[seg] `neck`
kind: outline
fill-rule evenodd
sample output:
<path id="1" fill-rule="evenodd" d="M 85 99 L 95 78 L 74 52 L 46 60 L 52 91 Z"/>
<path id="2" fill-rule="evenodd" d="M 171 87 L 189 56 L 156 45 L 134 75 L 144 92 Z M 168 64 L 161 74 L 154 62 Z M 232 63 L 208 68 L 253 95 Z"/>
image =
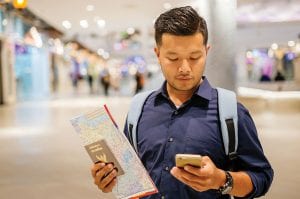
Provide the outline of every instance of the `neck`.
<path id="1" fill-rule="evenodd" d="M 169 91 L 173 89 L 168 89 L 168 92 L 170 100 L 176 105 L 174 106 L 180 106 L 187 101 L 192 97 L 193 93 L 180 91 Z"/>
<path id="2" fill-rule="evenodd" d="M 192 97 L 195 91 L 201 83 L 203 81 L 201 80 L 199 84 L 193 88 L 189 90 L 179 90 L 173 87 L 167 83 L 167 91 L 170 99 L 175 105 L 176 106 L 180 106 L 187 101 Z"/>

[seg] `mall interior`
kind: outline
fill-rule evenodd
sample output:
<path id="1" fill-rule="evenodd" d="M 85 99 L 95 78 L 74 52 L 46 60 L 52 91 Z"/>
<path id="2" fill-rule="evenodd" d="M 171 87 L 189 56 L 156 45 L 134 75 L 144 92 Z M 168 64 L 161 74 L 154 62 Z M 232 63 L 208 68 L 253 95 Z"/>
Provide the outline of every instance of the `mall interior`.
<path id="1" fill-rule="evenodd" d="M 268 193 L 260 198 L 268 199 L 299 199 L 300 177 L 300 157 L 297 152 L 300 147 L 300 0 L 159 0 L 146 1 L 132 0 L 63 0 L 0 0 L 0 182 L 0 199 L 30 199 L 93 198 L 110 199 L 116 198 L 111 194 L 104 194 L 96 187 L 90 174 L 92 163 L 69 120 L 86 112 L 94 110 L 106 104 L 122 131 L 132 96 L 137 92 L 159 88 L 164 80 L 156 57 L 153 50 L 155 46 L 153 24 L 159 14 L 174 7 L 190 5 L 207 21 L 209 32 L 209 43 L 211 47 L 206 65 L 205 75 L 212 85 L 233 90 L 237 93 L 238 99 L 250 112 L 256 125 L 263 149 L 274 170 L 274 180 Z"/>

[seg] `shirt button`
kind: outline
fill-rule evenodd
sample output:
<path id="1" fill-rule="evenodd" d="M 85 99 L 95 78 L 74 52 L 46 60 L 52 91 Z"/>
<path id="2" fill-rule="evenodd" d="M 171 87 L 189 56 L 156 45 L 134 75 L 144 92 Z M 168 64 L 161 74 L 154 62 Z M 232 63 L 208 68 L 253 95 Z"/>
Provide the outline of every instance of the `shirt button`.
<path id="1" fill-rule="evenodd" d="M 166 171 L 169 171 L 169 167 L 167 165 L 165 168 Z"/>
<path id="2" fill-rule="evenodd" d="M 175 110 L 174 115 L 178 115 L 178 113 L 180 112 L 176 111 Z"/>
<path id="3" fill-rule="evenodd" d="M 174 140 L 175 139 L 171 137 L 167 140 L 170 142 L 173 142 Z"/>

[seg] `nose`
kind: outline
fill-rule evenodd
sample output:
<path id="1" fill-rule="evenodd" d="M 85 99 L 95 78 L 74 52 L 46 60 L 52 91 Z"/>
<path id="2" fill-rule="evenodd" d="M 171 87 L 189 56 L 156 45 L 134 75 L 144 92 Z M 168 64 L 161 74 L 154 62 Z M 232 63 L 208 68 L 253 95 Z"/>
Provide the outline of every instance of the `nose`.
<path id="1" fill-rule="evenodd" d="M 184 73 L 190 72 L 191 68 L 190 69 L 190 65 L 187 59 L 183 59 L 180 67 L 179 68 L 179 72 Z"/>

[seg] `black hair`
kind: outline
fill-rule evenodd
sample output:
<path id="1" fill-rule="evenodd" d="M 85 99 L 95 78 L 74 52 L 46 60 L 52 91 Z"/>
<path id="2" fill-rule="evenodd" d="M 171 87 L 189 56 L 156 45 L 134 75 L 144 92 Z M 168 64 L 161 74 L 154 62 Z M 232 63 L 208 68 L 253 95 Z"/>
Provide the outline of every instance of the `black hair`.
<path id="1" fill-rule="evenodd" d="M 208 40 L 208 32 L 206 23 L 205 19 L 200 16 L 199 15 L 196 10 L 195 10 L 190 6 L 184 6 L 186 7 L 182 7 L 174 8 L 170 10 L 163 13 L 156 19 L 154 27 L 155 29 L 155 40 L 157 45 L 161 45 L 162 40 L 162 36 L 164 33 L 168 33 L 174 35 L 181 36 L 185 36 L 192 35 L 198 32 L 202 33 L 203 38 L 205 46 L 206 45 Z"/>

